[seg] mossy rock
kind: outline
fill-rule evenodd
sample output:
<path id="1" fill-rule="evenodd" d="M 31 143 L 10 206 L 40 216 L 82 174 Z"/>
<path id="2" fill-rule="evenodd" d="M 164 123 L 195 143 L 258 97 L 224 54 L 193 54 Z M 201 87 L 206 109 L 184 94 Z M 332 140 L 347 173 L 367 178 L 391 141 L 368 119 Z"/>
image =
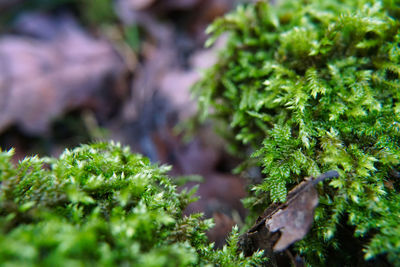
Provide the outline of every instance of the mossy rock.
<path id="1" fill-rule="evenodd" d="M 340 177 L 320 186 L 320 204 L 316 211 L 314 226 L 305 239 L 295 244 L 295 249 L 310 264 L 317 266 L 325 264 L 353 266 L 359 264 L 363 265 L 372 260 L 400 265 L 400 183 L 398 170 L 400 161 L 400 22 L 399 1 L 337 0 L 319 0 L 287 1 L 283 0 L 274 5 L 269 5 L 263 1 L 241 6 L 234 12 L 216 20 L 208 29 L 210 35 L 209 46 L 222 34 L 228 33 L 226 47 L 221 51 L 218 62 L 205 73 L 205 78 L 195 86 L 194 91 L 198 96 L 203 119 L 208 113 L 219 122 L 220 130 L 230 143 L 230 149 L 245 157 L 243 147 L 249 147 L 254 151 L 252 159 L 245 162 L 242 167 L 258 165 L 262 168 L 263 182 L 253 185 L 252 194 L 245 202 L 255 215 L 272 202 L 283 202 L 288 191 L 299 183 L 306 176 L 314 176 L 332 169 L 340 172 Z"/>

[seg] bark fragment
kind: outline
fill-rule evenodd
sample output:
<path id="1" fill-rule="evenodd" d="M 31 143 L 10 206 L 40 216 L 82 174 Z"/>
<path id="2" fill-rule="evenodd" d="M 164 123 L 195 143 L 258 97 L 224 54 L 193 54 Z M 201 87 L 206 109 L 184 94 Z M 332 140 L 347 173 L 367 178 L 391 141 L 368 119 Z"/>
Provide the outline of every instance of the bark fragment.
<path id="1" fill-rule="evenodd" d="M 266 256 L 273 260 L 270 264 L 274 265 L 274 254 L 282 251 L 286 249 L 295 242 L 302 239 L 307 233 L 311 227 L 313 221 L 314 211 L 318 203 L 318 194 L 315 188 L 317 183 L 326 179 L 339 176 L 338 171 L 329 171 L 314 179 L 313 177 L 306 179 L 289 192 L 286 202 L 281 204 L 275 203 L 271 204 L 257 220 L 254 226 L 241 236 L 238 244 L 241 251 L 248 257 L 258 250 L 265 250 Z"/>

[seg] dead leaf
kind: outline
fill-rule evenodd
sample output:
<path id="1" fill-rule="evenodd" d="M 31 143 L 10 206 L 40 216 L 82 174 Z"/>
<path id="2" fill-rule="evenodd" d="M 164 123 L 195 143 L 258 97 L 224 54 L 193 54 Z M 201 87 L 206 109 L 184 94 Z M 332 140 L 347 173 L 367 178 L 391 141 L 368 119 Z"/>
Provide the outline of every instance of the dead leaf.
<path id="1" fill-rule="evenodd" d="M 208 218 L 213 217 L 215 225 L 207 234 L 211 242 L 215 243 L 216 247 L 222 247 L 225 243 L 227 235 L 231 232 L 232 226 L 239 223 L 245 217 L 246 212 L 240 200 L 246 196 L 246 182 L 243 178 L 236 176 L 218 173 L 204 174 L 204 182 L 197 185 L 199 186 L 196 196 L 201 198 L 197 201 L 189 204 L 185 210 L 185 214 L 189 214 L 201 212 Z M 185 185 L 185 187 L 189 187 L 194 186 L 195 183 L 191 182 Z M 236 221 L 235 222 L 233 214 L 237 214 L 237 218 L 242 218 Z"/>
<path id="2" fill-rule="evenodd" d="M 200 200 L 190 204 L 185 212 L 190 214 L 191 213 L 204 212 L 206 217 L 211 217 L 216 212 L 223 212 L 229 215 L 232 210 L 237 210 L 242 216 L 246 212 L 240 200 L 246 196 L 246 189 L 245 191 L 246 182 L 244 179 L 237 176 L 218 173 L 212 173 L 204 176 L 205 182 L 199 184 L 199 188 L 195 196 L 200 196 Z M 188 183 L 185 187 L 191 187 L 196 183 Z"/>
<path id="3" fill-rule="evenodd" d="M 99 95 L 104 94 L 104 90 L 111 87 L 110 81 L 115 81 L 117 76 L 122 74 L 124 66 L 121 60 L 106 41 L 93 38 L 81 29 L 75 22 L 72 17 L 67 16 L 49 17 L 42 15 L 32 15 L 29 19 L 25 16 L 18 25 L 18 32 L 26 31 L 29 35 L 7 35 L 0 38 L 0 132 L 12 125 L 16 125 L 30 135 L 46 132 L 52 119 L 69 110 L 74 109 L 86 103 L 96 104 Z"/>
<path id="4" fill-rule="evenodd" d="M 321 175 L 315 179 L 311 178 L 304 181 L 298 185 L 292 190 L 288 194 L 286 203 L 280 204 L 273 204 L 264 211 L 263 215 L 259 217 L 256 223 L 248 232 L 241 236 L 239 243 L 240 248 L 247 256 L 251 255 L 259 249 L 265 249 L 268 256 L 272 257 L 273 253 L 281 252 L 295 242 L 304 238 L 311 226 L 313 221 L 314 210 L 318 203 L 318 193 L 314 187 L 317 183 L 326 179 L 340 176 L 336 171 L 330 171 Z"/>
<path id="5" fill-rule="evenodd" d="M 277 243 L 273 247 L 274 252 L 282 251 L 296 241 L 301 240 L 306 234 L 310 228 L 313 221 L 314 208 L 318 205 L 318 194 L 314 186 L 307 181 L 303 181 L 298 187 L 302 187 L 301 191 L 294 189 L 298 192 L 289 193 L 288 198 L 287 206 L 279 209 L 270 218 L 266 220 L 265 224 L 271 232 L 281 231 L 281 236 Z"/>
<path id="6" fill-rule="evenodd" d="M 235 221 L 231 218 L 225 214 L 217 211 L 213 213 L 213 217 L 215 226 L 208 231 L 207 234 L 208 239 L 215 244 L 215 248 L 222 248 L 225 243 L 226 236 L 231 232 L 232 228 L 235 224 Z"/>

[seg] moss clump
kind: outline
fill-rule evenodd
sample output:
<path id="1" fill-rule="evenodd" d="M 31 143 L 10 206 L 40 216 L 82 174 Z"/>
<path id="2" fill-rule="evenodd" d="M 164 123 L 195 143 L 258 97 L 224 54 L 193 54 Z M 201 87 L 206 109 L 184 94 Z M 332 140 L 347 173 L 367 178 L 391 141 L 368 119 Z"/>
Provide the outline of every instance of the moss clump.
<path id="1" fill-rule="evenodd" d="M 350 265 L 371 259 L 386 258 L 394 264 L 400 264 L 400 227 L 398 223 L 400 214 L 399 194 L 400 182 L 397 173 L 400 157 L 400 41 L 398 1 L 330 0 L 283 1 L 273 7 L 261 1 L 239 7 L 236 11 L 217 20 L 209 27 L 210 44 L 223 33 L 229 33 L 226 47 L 221 53 L 218 63 L 206 73 L 204 78 L 195 88 L 204 117 L 212 106 L 212 115 L 225 124 L 225 135 L 231 142 L 231 149 L 243 152 L 242 146 L 251 146 L 255 151 L 254 158 L 246 164 L 256 163 L 262 166 L 264 180 L 253 187 L 253 195 L 244 202 L 255 211 L 261 202 L 264 208 L 271 202 L 284 202 L 288 190 L 300 182 L 305 176 L 314 175 L 333 169 L 340 173 L 340 177 L 320 187 L 320 204 L 316 212 L 314 226 L 307 238 L 296 244 L 296 249 L 310 263 L 321 265 L 324 261 Z M 351 249 L 346 252 L 347 243 Z"/>
<path id="2" fill-rule="evenodd" d="M 15 166 L 11 163 L 12 151 L 0 153 L 0 264 L 7 266 L 200 266 L 208 264 L 229 263 L 223 266 L 231 266 L 260 264 L 262 253 L 248 259 L 236 254 L 237 228 L 232 235 L 229 244 L 222 250 L 213 250 L 212 245 L 207 243 L 205 232 L 213 223 L 208 220 L 201 220 L 201 214 L 196 214 L 186 217 L 182 215 L 182 211 L 188 203 L 194 200 L 191 196 L 193 192 L 178 192 L 165 173 L 169 168 L 151 165 L 147 158 L 130 153 L 128 148 L 113 144 L 100 143 L 92 145 L 84 145 L 71 151 L 67 150 L 58 159 L 30 157 L 25 159 Z"/>

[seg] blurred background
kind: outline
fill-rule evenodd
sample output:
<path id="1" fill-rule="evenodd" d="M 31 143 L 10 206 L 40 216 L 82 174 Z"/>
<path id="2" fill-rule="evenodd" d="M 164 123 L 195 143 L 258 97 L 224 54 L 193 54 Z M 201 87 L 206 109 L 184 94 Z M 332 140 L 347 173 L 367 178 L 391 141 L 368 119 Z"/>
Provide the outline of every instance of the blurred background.
<path id="1" fill-rule="evenodd" d="M 195 118 L 197 105 L 190 95 L 190 88 L 201 76 L 201 71 L 214 64 L 217 60 L 218 48 L 224 45 L 223 37 L 210 49 L 204 48 L 206 26 L 217 17 L 223 15 L 241 2 L 231 0 L 14 0 L 0 0 L 0 146 L 2 150 L 15 149 L 15 163 L 27 155 L 57 156 L 66 148 L 101 140 L 115 140 L 130 146 L 133 152 L 140 152 L 155 162 L 172 165 L 171 177 L 190 176 L 189 182 L 185 186 L 191 187 L 200 182 L 198 194 L 202 199 L 188 207 L 186 213 L 203 212 L 207 218 L 213 217 L 216 225 L 209 233 L 209 238 L 219 246 L 224 244 L 226 235 L 234 224 L 242 225 L 245 211 L 240 201 L 246 194 L 246 182 L 241 178 L 230 173 L 239 161 L 226 153 L 225 143 L 214 133 L 213 125 L 207 123 L 199 124 Z M 175 178 L 178 185 L 184 178 Z"/>

